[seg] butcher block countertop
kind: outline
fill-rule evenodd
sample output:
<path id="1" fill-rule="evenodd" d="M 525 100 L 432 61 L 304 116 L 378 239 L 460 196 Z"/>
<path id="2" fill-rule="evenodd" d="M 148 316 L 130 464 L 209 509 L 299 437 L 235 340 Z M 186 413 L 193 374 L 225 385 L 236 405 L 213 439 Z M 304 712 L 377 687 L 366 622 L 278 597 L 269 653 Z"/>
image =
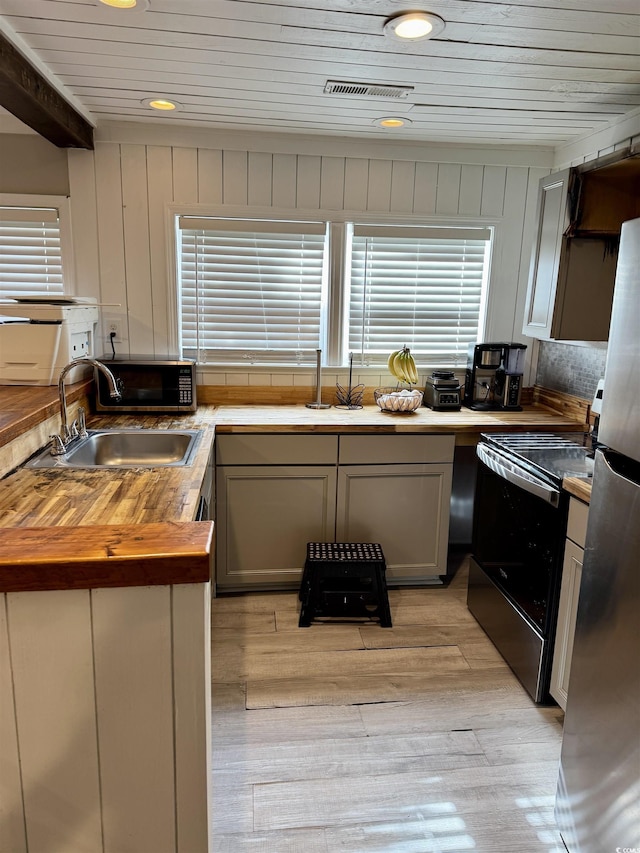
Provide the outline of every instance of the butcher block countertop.
<path id="1" fill-rule="evenodd" d="M 591 493 L 591 487 L 592 481 L 591 479 L 572 477 L 568 477 L 563 479 L 563 488 L 571 495 L 578 498 L 586 503 L 590 503 Z"/>
<path id="2" fill-rule="evenodd" d="M 325 410 L 308 409 L 303 405 L 285 405 L 277 406 L 255 405 L 221 406 L 214 408 L 211 414 L 217 433 L 371 433 L 444 433 L 469 436 L 475 440 L 480 432 L 541 430 L 550 431 L 582 431 L 584 425 L 544 407 L 535 405 L 527 406 L 520 412 L 478 412 L 465 408 L 455 412 L 436 412 L 423 406 L 414 413 L 384 413 L 374 404 L 358 410 L 344 410 L 333 407 Z"/>
<path id="3" fill-rule="evenodd" d="M 78 589 L 90 587 L 115 587 L 165 585 L 179 583 L 204 583 L 210 580 L 213 522 L 204 522 L 109 525 L 85 527 L 21 528 L 17 537 L 14 529 L 0 529 L 0 590 L 7 592 L 37 590 Z"/>
<path id="4" fill-rule="evenodd" d="M 115 534 L 118 538 L 117 556 L 123 559 L 129 542 L 132 560 L 126 567 L 131 584 L 148 585 L 152 562 L 159 566 L 175 525 L 193 523 L 184 530 L 210 529 L 210 523 L 193 521 L 215 434 L 225 433 L 455 433 L 457 443 L 475 443 L 480 432 L 510 430 L 580 431 L 584 425 L 541 405 L 528 406 L 521 412 L 478 413 L 464 408 L 458 412 L 435 412 L 424 407 L 414 414 L 386 414 L 372 404 L 359 410 L 311 409 L 302 404 L 289 405 L 201 405 L 193 415 L 127 416 L 93 416 L 88 419 L 88 428 L 127 427 L 201 429 L 203 433 L 191 465 L 182 467 L 115 469 L 50 469 L 21 467 L 0 481 L 0 551 L 9 555 L 3 576 L 0 570 L 0 592 L 15 588 L 16 564 L 10 556 L 23 553 L 33 555 L 28 573 L 23 560 L 21 567 L 26 589 L 33 589 L 38 572 L 57 574 L 60 588 L 74 588 L 80 576 L 85 587 L 106 585 L 104 561 L 113 567 L 113 579 L 124 576 L 121 560 L 115 561 L 107 546 Z M 57 388 L 0 388 L 0 447 L 57 412 Z M 158 553 L 148 553 L 143 561 L 134 544 L 136 525 L 166 525 L 166 536 L 158 538 Z M 176 543 L 175 566 L 185 563 L 179 548 L 201 547 L 205 530 L 188 545 Z M 54 541 L 41 528 L 73 528 L 68 535 L 57 534 Z M 88 562 L 78 574 L 71 566 L 80 551 Z M 87 393 L 86 383 L 78 383 L 70 392 L 77 397 Z M 195 582 L 179 570 L 172 583 Z M 70 568 L 65 580 L 58 570 L 68 562 Z M 96 576 L 87 568 L 92 563 Z M 83 529 L 79 537 L 75 528 Z"/>

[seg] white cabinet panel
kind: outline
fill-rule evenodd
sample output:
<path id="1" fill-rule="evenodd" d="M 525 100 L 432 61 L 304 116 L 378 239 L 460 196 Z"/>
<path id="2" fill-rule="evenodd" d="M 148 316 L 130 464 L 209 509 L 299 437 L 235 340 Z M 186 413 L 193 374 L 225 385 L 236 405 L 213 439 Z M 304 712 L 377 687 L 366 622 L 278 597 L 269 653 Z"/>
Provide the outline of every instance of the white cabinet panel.
<path id="1" fill-rule="evenodd" d="M 7 600 L 16 712 L 25 816 L 29 849 L 41 853 L 58 853 L 63 850 L 91 853 L 102 850 L 99 774 L 95 697 L 94 693 L 89 590 L 8 593 Z"/>
<path id="2" fill-rule="evenodd" d="M 567 537 L 584 549 L 587 529 L 589 505 L 572 497 L 570 501 L 567 528 Z"/>
<path id="3" fill-rule="evenodd" d="M 21 785 L 12 679 L 10 662 L 8 630 L 6 614 L 6 594 L 0 597 L 0 851 L 11 851 L 11 853 L 27 853 L 23 799 L 21 793 Z"/>
<path id="4" fill-rule="evenodd" d="M 210 583 L 183 585 L 9 593 L 0 598 L 0 852 L 5 853 L 143 853 L 206 853 L 210 849 L 207 807 L 210 783 Z"/>
<path id="5" fill-rule="evenodd" d="M 550 333 L 560 260 L 562 235 L 568 223 L 567 199 L 571 170 L 565 170 L 544 178 L 540 183 L 538 199 L 538 230 L 531 263 L 530 277 L 524 333 L 539 337 L 548 337 Z"/>
<path id="6" fill-rule="evenodd" d="M 583 549 L 570 540 L 566 540 L 559 608 L 550 689 L 550 693 L 562 708 L 566 710 L 569 681 L 579 595 L 584 553 Z"/>
<path id="7" fill-rule="evenodd" d="M 181 853 L 205 853 L 212 849 L 211 844 L 208 807 L 211 783 L 210 762 L 211 749 L 210 632 L 210 611 L 211 603 L 210 584 L 178 584 L 172 587 L 172 639 L 176 773 L 176 793 L 177 849 Z"/>
<path id="8" fill-rule="evenodd" d="M 387 577 L 390 582 L 408 581 L 437 577 L 446 573 L 449 513 L 452 472 L 452 464 L 406 465 L 376 465 L 340 466 L 338 476 L 338 492 L 336 530 L 337 541 L 354 542 L 377 542 L 382 546 L 387 564 Z"/>
<path id="9" fill-rule="evenodd" d="M 286 583 L 291 587 L 299 584 L 306 555 L 306 546 L 308 541 L 333 541 L 335 529 L 336 466 L 299 466 L 221 467 L 217 470 L 217 500 L 216 523 L 217 549 L 217 583 L 220 588 L 263 584 Z"/>
<path id="10" fill-rule="evenodd" d="M 170 588 L 165 586 L 100 589 L 92 591 L 95 670 L 95 688 L 99 722 L 98 733 L 100 748 L 101 788 L 105 853 L 137 853 L 147 850 L 157 853 L 175 853 L 174 757 L 172 703 Z M 127 702 L 126 696 L 135 697 L 135 701 Z"/>

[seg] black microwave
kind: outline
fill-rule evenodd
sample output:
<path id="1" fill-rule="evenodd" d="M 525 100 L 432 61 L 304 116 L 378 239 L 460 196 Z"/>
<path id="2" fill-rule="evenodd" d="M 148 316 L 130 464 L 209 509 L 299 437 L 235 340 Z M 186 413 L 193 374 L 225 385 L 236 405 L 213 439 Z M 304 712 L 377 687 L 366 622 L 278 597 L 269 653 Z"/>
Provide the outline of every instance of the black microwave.
<path id="1" fill-rule="evenodd" d="M 96 400 L 95 407 L 97 412 L 160 412 L 194 412 L 197 406 L 195 361 L 189 360 L 164 360 L 141 356 L 104 356 L 98 359 L 113 373 L 121 396 L 114 400 L 110 395 L 107 381 L 104 375 L 95 368 Z"/>

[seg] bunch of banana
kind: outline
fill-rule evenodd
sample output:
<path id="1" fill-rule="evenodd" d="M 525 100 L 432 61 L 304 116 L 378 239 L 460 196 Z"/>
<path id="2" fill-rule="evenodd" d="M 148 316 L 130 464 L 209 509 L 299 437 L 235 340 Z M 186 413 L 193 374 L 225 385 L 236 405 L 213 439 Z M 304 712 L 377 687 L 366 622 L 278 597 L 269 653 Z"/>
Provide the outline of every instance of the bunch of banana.
<path id="1" fill-rule="evenodd" d="M 412 384 L 417 384 L 419 380 L 418 374 L 415 362 L 409 348 L 405 346 L 403 348 L 391 353 L 388 360 L 388 368 L 391 374 L 401 382 Z"/>

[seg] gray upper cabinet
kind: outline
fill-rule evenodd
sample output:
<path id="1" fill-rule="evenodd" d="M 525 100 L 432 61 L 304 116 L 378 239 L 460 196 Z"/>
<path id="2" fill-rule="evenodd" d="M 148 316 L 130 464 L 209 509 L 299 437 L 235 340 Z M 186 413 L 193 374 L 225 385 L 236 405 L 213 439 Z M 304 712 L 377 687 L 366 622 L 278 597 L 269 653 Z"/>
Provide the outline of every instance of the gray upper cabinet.
<path id="1" fill-rule="evenodd" d="M 548 340 L 607 340 L 617 255 L 611 238 L 567 236 L 571 221 L 572 193 L 576 193 L 576 170 L 568 169 L 541 179 L 538 200 L 538 228 L 533 249 L 523 329 L 523 333 L 531 337 Z"/>
<path id="2" fill-rule="evenodd" d="M 599 162 L 554 173 L 542 179 L 539 188 L 537 215 L 537 230 L 533 247 L 523 328 L 523 333 L 531 337 L 548 340 L 565 340 L 604 341 L 608 339 L 610 318 L 617 260 L 617 247 L 622 222 L 638 215 L 638 188 L 640 180 L 640 157 L 627 156 L 610 163 Z"/>

